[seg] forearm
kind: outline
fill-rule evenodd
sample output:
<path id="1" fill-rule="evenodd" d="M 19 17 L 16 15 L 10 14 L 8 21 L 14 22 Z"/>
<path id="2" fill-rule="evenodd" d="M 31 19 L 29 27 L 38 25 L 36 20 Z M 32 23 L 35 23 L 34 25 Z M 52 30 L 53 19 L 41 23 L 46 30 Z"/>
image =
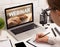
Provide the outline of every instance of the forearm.
<path id="1" fill-rule="evenodd" d="M 48 37 L 48 43 L 51 44 L 55 44 L 56 43 L 55 40 L 55 36 L 54 38 L 52 37 Z"/>
<path id="2" fill-rule="evenodd" d="M 48 37 L 48 43 L 50 44 L 54 44 L 59 43 L 60 45 L 60 37 Z"/>

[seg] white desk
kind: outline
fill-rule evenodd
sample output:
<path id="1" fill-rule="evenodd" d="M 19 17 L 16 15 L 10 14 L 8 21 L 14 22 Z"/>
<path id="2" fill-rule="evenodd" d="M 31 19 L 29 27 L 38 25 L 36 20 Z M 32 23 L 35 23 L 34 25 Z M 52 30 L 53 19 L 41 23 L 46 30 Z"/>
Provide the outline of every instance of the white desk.
<path id="1" fill-rule="evenodd" d="M 7 32 L 8 31 L 3 30 L 1 35 L 3 36 L 7 36 L 11 39 L 13 46 L 14 47 L 16 46 L 14 44 L 18 42 L 22 42 L 20 41 L 18 41 Z M 30 45 L 31 44 L 26 43 L 26 40 L 30 39 L 29 38 L 25 40 L 21 40 L 26 44 L 27 47 L 34 47 Z M 55 27 L 57 25 L 54 24 L 52 24 L 48 27 Z M 46 25 L 45 27 L 47 27 Z M 46 32 L 46 31 L 45 30 L 45 32 Z"/>
<path id="2" fill-rule="evenodd" d="M 30 44 L 26 43 L 26 40 L 30 39 L 29 38 L 25 40 L 19 41 L 18 41 L 7 32 L 8 31 L 3 30 L 2 33 L 2 35 L 0 36 L 7 37 L 8 36 L 12 43 L 13 47 L 15 47 L 15 45 L 13 44 L 18 43 L 23 41 L 27 47 L 32 47 Z"/>

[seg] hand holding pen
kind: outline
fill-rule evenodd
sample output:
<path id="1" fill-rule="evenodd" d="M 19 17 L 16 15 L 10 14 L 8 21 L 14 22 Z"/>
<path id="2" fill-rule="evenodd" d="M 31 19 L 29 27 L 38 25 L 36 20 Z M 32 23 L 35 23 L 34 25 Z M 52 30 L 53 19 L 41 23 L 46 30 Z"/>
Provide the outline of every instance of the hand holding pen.
<path id="1" fill-rule="evenodd" d="M 48 36 L 47 35 L 51 32 L 48 32 L 48 33 L 44 35 L 43 33 L 37 34 L 36 37 L 35 41 L 39 43 L 42 42 L 46 42 L 44 43 L 48 42 Z"/>

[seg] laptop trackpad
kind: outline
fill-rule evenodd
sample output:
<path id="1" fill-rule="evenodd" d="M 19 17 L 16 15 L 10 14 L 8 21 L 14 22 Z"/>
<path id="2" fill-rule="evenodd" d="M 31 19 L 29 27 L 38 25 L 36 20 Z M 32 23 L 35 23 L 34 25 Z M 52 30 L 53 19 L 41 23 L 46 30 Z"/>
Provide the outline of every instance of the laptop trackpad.
<path id="1" fill-rule="evenodd" d="M 15 35 L 26 31 L 37 28 L 38 26 L 37 25 L 33 23 L 34 24 L 32 24 L 22 27 L 11 30 Z"/>

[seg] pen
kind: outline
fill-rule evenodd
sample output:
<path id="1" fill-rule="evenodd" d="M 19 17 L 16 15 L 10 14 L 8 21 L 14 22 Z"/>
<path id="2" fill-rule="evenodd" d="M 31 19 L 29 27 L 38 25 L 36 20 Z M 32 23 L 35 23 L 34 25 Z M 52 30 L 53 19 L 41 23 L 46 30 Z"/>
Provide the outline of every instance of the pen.
<path id="1" fill-rule="evenodd" d="M 11 40 L 9 39 L 11 46 L 12 47 L 13 47 Z"/>
<path id="2" fill-rule="evenodd" d="M 56 27 L 54 28 L 59 35 L 60 35 L 60 32 Z"/>
<path id="3" fill-rule="evenodd" d="M 51 33 L 49 32 L 47 33 L 41 37 L 39 38 L 42 38 Z M 35 42 L 35 41 L 36 40 L 32 41 Z"/>
<path id="4" fill-rule="evenodd" d="M 54 31 L 52 27 L 51 29 L 52 31 L 55 37 L 56 37 L 56 33 Z"/>
<path id="5" fill-rule="evenodd" d="M 12 43 L 8 36 L 6 37 L 8 38 L 11 45 L 11 47 L 13 47 Z"/>
<path id="6" fill-rule="evenodd" d="M 49 34 L 51 33 L 49 32 L 47 33 L 41 37 L 40 38 L 44 37 Z"/>

